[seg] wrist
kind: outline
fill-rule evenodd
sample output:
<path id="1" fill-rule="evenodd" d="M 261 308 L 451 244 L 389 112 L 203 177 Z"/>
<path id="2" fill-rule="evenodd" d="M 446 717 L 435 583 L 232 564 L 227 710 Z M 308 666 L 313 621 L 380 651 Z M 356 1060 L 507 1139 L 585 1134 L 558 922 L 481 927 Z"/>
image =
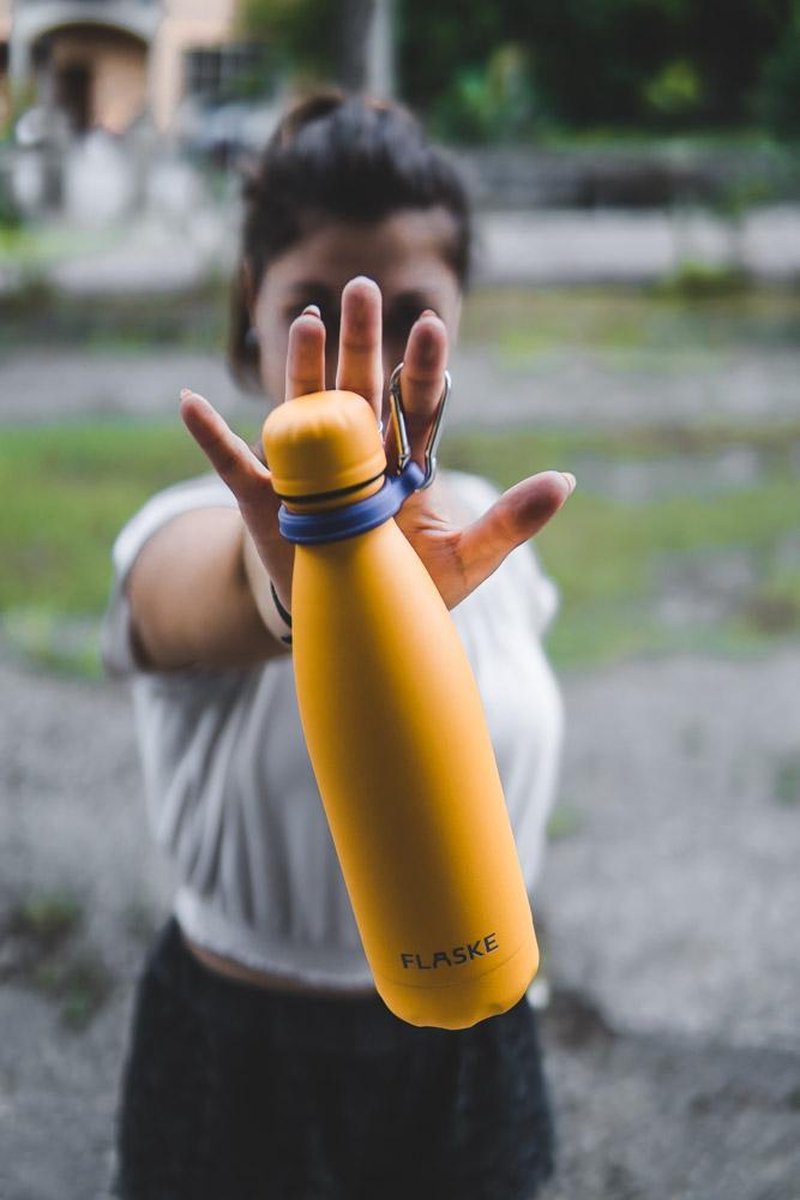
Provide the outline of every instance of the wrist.
<path id="1" fill-rule="evenodd" d="M 269 583 L 269 591 L 276 611 L 287 632 L 283 635 L 279 639 L 285 644 L 290 646 L 292 643 L 292 619 L 291 614 L 282 603 L 272 580 L 270 578 Z"/>
<path id="2" fill-rule="evenodd" d="M 257 610 L 264 626 L 274 639 L 286 647 L 291 647 L 291 614 L 281 599 L 276 587 L 267 570 L 249 533 L 245 526 L 242 536 L 242 557 L 245 575 Z"/>

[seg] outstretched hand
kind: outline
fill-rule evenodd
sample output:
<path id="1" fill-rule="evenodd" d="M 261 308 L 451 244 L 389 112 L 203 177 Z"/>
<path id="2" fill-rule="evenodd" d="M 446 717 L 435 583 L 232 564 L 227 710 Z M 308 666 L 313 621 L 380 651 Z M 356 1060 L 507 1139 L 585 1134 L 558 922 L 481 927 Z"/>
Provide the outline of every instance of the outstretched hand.
<path id="1" fill-rule="evenodd" d="M 491 574 L 512 550 L 539 532 L 564 503 L 575 485 L 572 476 L 548 470 L 528 478 L 508 490 L 479 519 L 461 529 L 448 514 L 446 492 L 440 481 L 408 498 L 395 519 L 422 560 L 449 608 L 453 608 Z M 273 491 L 270 473 L 247 444 L 233 432 L 209 402 L 186 389 L 181 395 L 181 415 L 188 429 L 237 500 L 251 541 L 286 608 L 290 606 L 293 547 L 281 537 L 278 526 L 279 501 Z M 336 387 L 360 394 L 381 419 L 386 385 L 383 374 L 381 294 L 376 284 L 363 276 L 350 281 L 343 290 Z M 415 322 L 408 337 L 401 376 L 401 388 L 412 457 L 421 465 L 443 387 L 448 348 L 446 325 L 428 309 Z M 325 329 L 317 309 L 311 305 L 291 324 L 286 367 L 286 400 L 325 389 Z M 396 458 L 394 432 L 385 421 L 387 458 L 392 465 Z"/>

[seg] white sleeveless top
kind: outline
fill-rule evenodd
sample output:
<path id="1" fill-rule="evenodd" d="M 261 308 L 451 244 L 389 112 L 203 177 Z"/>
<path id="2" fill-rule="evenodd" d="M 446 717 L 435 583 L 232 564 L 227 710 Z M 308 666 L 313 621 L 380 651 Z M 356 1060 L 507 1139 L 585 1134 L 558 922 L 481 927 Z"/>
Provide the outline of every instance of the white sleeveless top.
<path id="1" fill-rule="evenodd" d="M 184 932 L 200 945 L 242 963 L 312 985 L 359 988 L 372 982 L 304 743 L 297 708 L 291 654 L 245 670 L 191 669 L 151 674 L 138 670 L 133 656 L 126 579 L 140 549 L 159 527 L 186 510 L 237 505 L 230 491 L 216 476 L 207 476 L 169 488 L 153 497 L 122 530 L 113 548 L 114 586 L 103 629 L 103 657 L 110 675 L 131 677 L 150 828 L 155 841 L 176 863 L 180 880 L 174 910 Z M 562 733 L 561 698 L 540 641 L 558 603 L 553 583 L 543 575 L 529 546 L 514 551 L 494 574 L 452 612 L 480 690 L 529 896 L 537 875 L 557 775 Z M 488 508 L 498 493 L 478 476 L 444 472 L 448 490 L 472 520 Z"/>

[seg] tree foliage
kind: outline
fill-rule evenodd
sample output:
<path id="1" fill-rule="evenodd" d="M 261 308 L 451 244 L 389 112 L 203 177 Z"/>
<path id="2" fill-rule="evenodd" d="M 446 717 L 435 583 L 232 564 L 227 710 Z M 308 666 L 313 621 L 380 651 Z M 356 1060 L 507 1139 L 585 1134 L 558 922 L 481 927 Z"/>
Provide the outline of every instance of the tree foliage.
<path id="1" fill-rule="evenodd" d="M 763 119 L 778 133 L 800 129 L 800 0 L 495 0 L 395 0 L 398 76 L 403 97 L 424 114 L 441 134 L 467 140 L 523 136 L 547 125 L 574 127 L 648 127 L 667 130 L 743 127 Z M 350 0 L 242 0 L 244 28 L 266 40 L 304 73 L 332 78 Z"/>
<path id="2" fill-rule="evenodd" d="M 765 61 L 777 48 L 792 18 L 792 0 L 535 0 L 505 0 L 501 3 L 473 5 L 465 11 L 461 0 L 438 0 L 434 7 L 425 0 L 403 0 L 400 33 L 401 76 L 409 97 L 427 111 L 435 111 L 463 72 L 485 69 L 496 47 L 513 42 L 526 50 L 530 64 L 530 89 L 541 113 L 560 123 L 576 126 L 670 124 L 675 126 L 744 124 L 753 118 Z"/>
<path id="3" fill-rule="evenodd" d="M 300 74 L 326 78 L 330 76 L 333 62 L 332 26 L 335 22 L 334 10 L 330 0 L 242 0 L 239 11 L 239 21 L 243 34 L 271 46 L 280 60 Z"/>
<path id="4" fill-rule="evenodd" d="M 800 140 L 800 0 L 797 4 L 794 21 L 787 29 L 777 48 L 766 64 L 760 96 L 760 113 L 766 125 L 779 136 Z"/>

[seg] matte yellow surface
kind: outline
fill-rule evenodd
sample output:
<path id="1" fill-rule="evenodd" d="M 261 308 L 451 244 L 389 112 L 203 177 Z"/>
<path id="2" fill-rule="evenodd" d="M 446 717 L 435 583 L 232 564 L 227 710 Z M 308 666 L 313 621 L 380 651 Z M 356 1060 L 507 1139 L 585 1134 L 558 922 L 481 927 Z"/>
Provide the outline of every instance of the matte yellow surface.
<path id="1" fill-rule="evenodd" d="M 421 561 L 392 519 L 366 534 L 321 546 L 296 546 L 292 597 L 294 662 L 299 708 L 309 752 L 365 951 L 381 996 L 396 1016 L 416 1024 L 460 1029 L 511 1007 L 524 993 L 538 966 L 538 954 L 528 899 L 478 690 L 453 621 Z"/>
<path id="2" fill-rule="evenodd" d="M 278 495 L 288 498 L 303 497 L 349 488 L 373 479 L 386 469 L 386 460 L 374 413 L 362 397 L 347 391 L 309 394 L 280 405 L 271 413 L 264 426 L 264 447 L 266 460 L 273 476 L 273 484 Z"/>

